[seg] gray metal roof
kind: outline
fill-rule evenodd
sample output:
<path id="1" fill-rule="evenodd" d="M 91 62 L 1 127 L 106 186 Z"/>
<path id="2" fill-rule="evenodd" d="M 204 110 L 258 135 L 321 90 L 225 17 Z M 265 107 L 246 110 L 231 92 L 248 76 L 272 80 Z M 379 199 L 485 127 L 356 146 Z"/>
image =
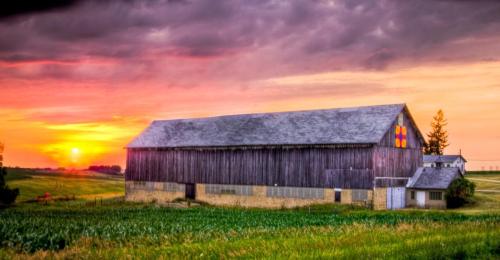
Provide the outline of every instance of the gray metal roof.
<path id="1" fill-rule="evenodd" d="M 374 144 L 379 142 L 399 114 L 406 108 L 405 104 L 387 105 L 304 111 L 235 115 L 193 119 L 183 119 L 155 121 L 126 147 L 131 148 L 191 147 L 243 146 L 252 145 L 300 145 L 323 144 Z"/>
<path id="2" fill-rule="evenodd" d="M 424 155 L 423 158 L 423 162 L 426 163 L 433 163 L 437 162 L 446 163 L 452 163 L 457 160 L 457 159 L 462 158 L 463 161 L 466 162 L 465 158 L 464 158 L 460 155 Z"/>
<path id="3" fill-rule="evenodd" d="M 452 181 L 457 178 L 461 176 L 459 168 L 453 167 L 438 168 L 428 167 L 419 167 L 413 176 L 408 182 L 407 186 L 408 188 L 423 189 L 447 189 Z"/>

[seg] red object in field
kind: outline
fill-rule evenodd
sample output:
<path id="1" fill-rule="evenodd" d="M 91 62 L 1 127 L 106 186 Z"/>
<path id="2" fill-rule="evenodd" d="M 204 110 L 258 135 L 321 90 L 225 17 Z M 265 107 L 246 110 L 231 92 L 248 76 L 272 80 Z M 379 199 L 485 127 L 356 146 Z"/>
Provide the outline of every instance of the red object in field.
<path id="1" fill-rule="evenodd" d="M 44 195 L 38 196 L 37 195 L 37 199 L 38 201 L 49 200 L 51 199 L 51 194 L 47 192 L 45 192 Z"/>

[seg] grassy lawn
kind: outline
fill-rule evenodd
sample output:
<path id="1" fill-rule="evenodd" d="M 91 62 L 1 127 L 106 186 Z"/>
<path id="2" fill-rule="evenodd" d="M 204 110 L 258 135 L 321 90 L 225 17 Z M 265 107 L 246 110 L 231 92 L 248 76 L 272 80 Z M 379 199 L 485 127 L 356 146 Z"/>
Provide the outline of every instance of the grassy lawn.
<path id="1" fill-rule="evenodd" d="M 19 201 L 31 200 L 47 192 L 54 196 L 72 196 L 88 198 L 101 197 L 124 196 L 124 182 L 123 177 L 109 175 L 86 171 L 35 171 L 23 169 L 18 169 L 10 168 L 6 177 L 7 183 L 11 188 L 20 188 L 20 196 L 16 199 Z"/>
<path id="2" fill-rule="evenodd" d="M 474 174 L 487 174 L 500 175 L 500 171 L 467 171 L 467 174 L 473 175 Z"/>
<path id="3" fill-rule="evenodd" d="M 468 205 L 462 208 L 453 211 L 457 212 L 477 214 L 482 213 L 491 213 L 500 214 L 500 177 L 500 172 L 490 172 L 486 173 L 479 172 L 471 174 L 467 173 L 466 178 L 468 178 L 476 184 L 475 203 L 472 205 Z M 485 192 L 480 190 L 485 190 L 498 191 L 496 192 Z M 492 181 L 499 181 L 499 182 L 490 182 Z"/>
<path id="4" fill-rule="evenodd" d="M 477 193 L 476 204 L 457 210 L 426 210 L 374 211 L 358 207 L 342 205 L 329 205 L 283 210 L 228 208 L 201 206 L 186 208 L 161 207 L 151 204 L 127 203 L 118 198 L 105 199 L 103 205 L 90 203 L 87 199 L 108 194 L 123 194 L 123 180 L 116 177 L 88 172 L 47 172 L 43 173 L 11 169 L 8 184 L 12 187 L 21 187 L 22 200 L 30 199 L 47 191 L 55 195 L 78 195 L 78 200 L 45 204 L 19 202 L 13 207 L 0 211 L 0 259 L 55 258 L 111 259 L 122 258 L 294 258 L 467 258 L 500 259 L 500 199 L 497 193 Z M 471 175 L 472 178 L 497 178 L 496 175 Z M 476 182 L 479 189 L 492 184 Z"/>

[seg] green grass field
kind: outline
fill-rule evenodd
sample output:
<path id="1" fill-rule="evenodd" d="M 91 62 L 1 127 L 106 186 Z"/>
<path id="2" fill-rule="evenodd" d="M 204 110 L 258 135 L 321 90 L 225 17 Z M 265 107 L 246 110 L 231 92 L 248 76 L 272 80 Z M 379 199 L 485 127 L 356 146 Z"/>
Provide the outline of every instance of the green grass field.
<path id="1" fill-rule="evenodd" d="M 472 181 L 476 184 L 475 201 L 474 205 L 469 205 L 455 211 L 467 213 L 493 213 L 500 214 L 500 172 L 475 172 L 471 174 L 467 173 L 466 178 Z"/>
<path id="2" fill-rule="evenodd" d="M 20 189 L 20 195 L 16 201 L 20 202 L 34 199 L 38 196 L 42 195 L 47 192 L 54 196 L 74 196 L 80 198 L 88 198 L 101 197 L 106 198 L 120 196 L 124 196 L 124 182 L 123 177 L 109 175 L 86 171 L 70 171 L 58 172 L 36 171 L 21 169 L 9 168 L 6 180 L 8 185 L 11 187 Z"/>
<path id="3" fill-rule="evenodd" d="M 123 194 L 123 181 L 114 177 L 97 174 L 85 175 L 81 173 L 42 173 L 20 171 L 18 176 L 9 176 L 9 186 L 21 185 L 21 193 L 26 190 L 36 195 L 57 187 L 55 181 L 64 183 L 58 194 L 62 196 L 74 193 L 80 196 L 78 200 L 43 204 L 22 202 L 13 207 L 0 211 L 0 259 L 53 258 L 115 259 L 120 258 L 285 258 L 409 258 L 460 259 L 467 258 L 500 259 L 500 214 L 496 211 L 489 211 L 484 207 L 498 207 L 498 198 L 492 193 L 478 193 L 477 203 L 464 209 L 449 211 L 413 210 L 391 211 L 376 211 L 345 205 L 327 205 L 285 210 L 248 209 L 201 206 L 186 208 L 170 208 L 147 204 L 127 203 L 118 198 L 104 199 L 104 205 L 89 203 L 87 199 L 106 194 Z M 478 178 L 497 178 L 496 175 L 481 176 L 473 175 Z M 95 187 L 96 182 L 101 182 L 102 186 Z M 23 197 L 29 199 L 31 195 Z"/>

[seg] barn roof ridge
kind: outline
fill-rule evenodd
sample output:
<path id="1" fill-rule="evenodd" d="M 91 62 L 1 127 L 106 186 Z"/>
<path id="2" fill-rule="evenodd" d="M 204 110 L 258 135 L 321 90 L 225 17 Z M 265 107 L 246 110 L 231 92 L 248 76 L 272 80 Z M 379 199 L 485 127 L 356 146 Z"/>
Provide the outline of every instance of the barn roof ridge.
<path id="1" fill-rule="evenodd" d="M 247 114 L 227 115 L 201 118 L 162 120 L 156 120 L 129 144 L 126 148 L 204 147 L 254 145 L 291 145 L 300 144 L 304 145 L 325 144 L 378 144 L 399 114 L 403 111 L 408 111 L 405 103 L 371 106 L 349 107 L 326 109 Z"/>
<path id="2" fill-rule="evenodd" d="M 332 111 L 336 110 L 336 111 L 357 109 L 368 108 L 378 107 L 393 106 L 401 106 L 402 109 L 407 103 L 395 103 L 393 104 L 385 104 L 366 106 L 343 107 L 329 108 L 315 109 L 293 110 L 282 111 L 268 112 L 246 113 L 239 114 L 217 115 L 204 117 L 182 118 L 163 119 L 153 120 L 152 123 L 156 122 L 179 121 L 205 120 L 220 118 L 229 118 L 242 116 L 256 116 L 272 114 L 300 113 L 316 112 L 325 111 Z"/>
<path id="3" fill-rule="evenodd" d="M 463 161 L 466 162 L 468 161 L 460 154 L 455 155 L 453 154 L 448 154 L 446 155 L 424 155 L 423 158 L 424 163 L 433 163 L 437 162 L 446 163 L 452 163 L 459 158 L 462 158 Z"/>

